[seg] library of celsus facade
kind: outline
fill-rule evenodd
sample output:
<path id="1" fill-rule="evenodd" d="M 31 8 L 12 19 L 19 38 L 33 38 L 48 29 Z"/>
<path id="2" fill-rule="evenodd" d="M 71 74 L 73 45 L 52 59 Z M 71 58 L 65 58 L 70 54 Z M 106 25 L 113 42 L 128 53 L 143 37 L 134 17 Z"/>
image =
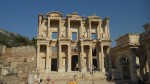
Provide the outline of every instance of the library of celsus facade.
<path id="1" fill-rule="evenodd" d="M 101 17 L 97 16 L 94 13 L 92 16 L 88 16 L 87 18 L 80 16 L 75 12 L 71 14 L 66 15 L 65 19 L 62 14 L 58 12 L 49 12 L 45 16 L 41 14 L 38 16 L 38 25 L 37 46 L 37 69 L 42 72 L 49 72 L 53 71 L 62 72 L 66 72 L 75 71 L 86 72 L 91 70 L 94 65 L 94 70 L 101 72 L 103 72 L 108 71 L 109 63 L 110 62 L 109 57 L 109 53 L 111 45 L 110 35 L 109 28 L 109 18 L 106 18 L 102 19 Z"/>

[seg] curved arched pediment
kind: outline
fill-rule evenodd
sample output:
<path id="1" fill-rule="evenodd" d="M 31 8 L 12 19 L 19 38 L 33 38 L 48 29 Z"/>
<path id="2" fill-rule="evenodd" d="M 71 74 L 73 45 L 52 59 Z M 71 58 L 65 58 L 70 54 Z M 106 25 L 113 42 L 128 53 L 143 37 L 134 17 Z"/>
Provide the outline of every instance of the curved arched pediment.
<path id="1" fill-rule="evenodd" d="M 129 61 L 130 59 L 126 56 L 124 56 L 120 58 L 120 62 L 123 66 L 124 65 L 131 63 Z"/>
<path id="2" fill-rule="evenodd" d="M 60 12 L 54 11 L 47 13 L 47 16 L 54 17 L 63 17 L 63 16 Z"/>
<path id="3" fill-rule="evenodd" d="M 88 19 L 101 19 L 101 17 L 97 16 L 94 14 L 90 16 L 88 16 Z"/>

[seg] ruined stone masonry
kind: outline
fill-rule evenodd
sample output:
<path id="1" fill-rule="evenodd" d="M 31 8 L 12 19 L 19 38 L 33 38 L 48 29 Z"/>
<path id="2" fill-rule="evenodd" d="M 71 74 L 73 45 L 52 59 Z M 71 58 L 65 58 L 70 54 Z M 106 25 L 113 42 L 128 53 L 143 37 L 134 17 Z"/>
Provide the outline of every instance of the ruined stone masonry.
<path id="1" fill-rule="evenodd" d="M 37 67 L 38 71 L 43 72 L 50 72 L 54 71 L 59 72 L 69 72 L 73 71 L 86 72 L 90 71 L 93 67 L 95 71 L 103 72 L 108 71 L 108 67 L 109 59 L 108 61 L 109 56 L 109 52 L 111 45 L 110 35 L 109 28 L 109 18 L 105 17 L 107 18 L 102 19 L 101 17 L 97 16 L 94 13 L 92 16 L 88 16 L 85 20 L 85 17 L 80 16 L 75 12 L 71 14 L 67 14 L 66 18 L 64 18 L 62 14 L 58 12 L 54 11 L 56 12 L 50 12 L 46 14 L 46 17 L 43 16 L 45 15 L 39 14 L 38 19 L 38 24 L 37 45 Z"/>
<path id="2" fill-rule="evenodd" d="M 2 45 L 0 47 L 1 52 L 0 53 L 4 53 L 0 55 L 0 76 L 6 76 L 10 74 L 12 74 L 19 73 L 17 74 L 29 73 L 31 71 L 35 70 L 36 66 L 36 51 L 35 47 L 31 46 L 22 46 L 9 48 L 5 48 L 7 47 Z"/>
<path id="3" fill-rule="evenodd" d="M 149 54 L 150 46 L 150 24 L 148 23 L 143 26 L 145 30 L 146 31 L 140 34 L 128 34 L 120 36 L 116 41 L 117 46 L 111 49 L 111 53 L 110 51 L 111 57 L 111 62 L 112 66 L 111 68 L 111 72 L 114 78 L 112 79 L 127 80 L 132 81 L 134 83 L 138 83 L 136 82 L 140 79 L 145 82 L 149 82 L 146 84 L 149 84 L 150 80 L 150 71 L 149 73 L 150 67 L 150 52 Z"/>

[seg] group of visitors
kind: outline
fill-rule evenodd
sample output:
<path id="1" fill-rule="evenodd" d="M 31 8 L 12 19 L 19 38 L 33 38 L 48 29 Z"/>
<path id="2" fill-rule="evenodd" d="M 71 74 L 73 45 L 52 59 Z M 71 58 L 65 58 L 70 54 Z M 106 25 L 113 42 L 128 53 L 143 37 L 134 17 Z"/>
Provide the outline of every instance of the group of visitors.
<path id="1" fill-rule="evenodd" d="M 51 83 L 52 84 L 54 84 L 54 79 L 51 80 L 50 77 L 50 76 L 47 77 L 47 81 L 48 83 L 46 84 L 50 84 L 51 81 Z M 38 77 L 38 83 L 41 84 L 42 82 L 42 78 L 40 77 Z"/>

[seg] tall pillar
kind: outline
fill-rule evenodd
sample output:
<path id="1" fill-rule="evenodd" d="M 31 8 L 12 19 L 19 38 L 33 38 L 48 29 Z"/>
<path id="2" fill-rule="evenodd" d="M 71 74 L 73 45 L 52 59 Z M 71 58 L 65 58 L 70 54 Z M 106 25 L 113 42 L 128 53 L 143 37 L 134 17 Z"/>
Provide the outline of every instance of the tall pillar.
<path id="1" fill-rule="evenodd" d="M 103 45 L 101 43 L 101 71 L 104 72 L 105 72 L 104 63 L 104 56 Z"/>
<path id="2" fill-rule="evenodd" d="M 83 36 L 82 32 L 83 34 L 83 27 L 82 20 L 80 20 L 80 25 L 81 23 L 80 28 L 80 32 L 79 30 L 80 34 L 80 38 L 84 37 Z"/>
<path id="3" fill-rule="evenodd" d="M 93 62 L 92 57 L 92 47 L 93 46 L 89 45 L 89 49 L 88 62 L 88 69 L 90 70 L 92 67 Z"/>
<path id="4" fill-rule="evenodd" d="M 98 70 L 101 71 L 101 48 L 98 44 L 97 48 L 98 52 L 97 50 L 98 56 L 97 54 L 98 58 Z"/>
<path id="5" fill-rule="evenodd" d="M 50 71 L 49 70 L 49 45 L 47 45 L 46 58 L 46 72 Z"/>
<path id="6" fill-rule="evenodd" d="M 49 37 L 51 39 L 50 33 L 48 33 L 50 28 L 50 17 L 48 17 L 48 23 L 47 27 L 48 25 L 47 30 L 47 37 Z"/>
<path id="7" fill-rule="evenodd" d="M 40 69 L 40 46 L 41 45 L 37 44 L 37 69 Z"/>
<path id="8" fill-rule="evenodd" d="M 133 51 L 132 52 L 132 48 L 129 55 L 130 59 L 130 74 L 132 82 L 136 83 L 137 81 L 136 67 L 136 57 Z"/>
<path id="9" fill-rule="evenodd" d="M 101 38 L 99 37 L 100 33 L 99 33 L 100 21 L 98 22 L 97 33 L 97 39 Z"/>
<path id="10" fill-rule="evenodd" d="M 51 62 L 52 52 L 51 47 L 50 45 L 49 52 L 50 52 L 49 55 L 49 66 L 48 64 L 49 68 L 49 71 L 51 71 Z"/>
<path id="11" fill-rule="evenodd" d="M 68 18 L 68 33 L 67 31 L 68 35 L 68 38 L 70 38 L 70 20 Z"/>
<path id="12" fill-rule="evenodd" d="M 58 36 L 59 40 L 61 37 L 61 33 L 62 35 L 61 30 L 61 19 L 59 19 L 59 33 L 58 31 L 59 38 Z"/>
<path id="13" fill-rule="evenodd" d="M 84 63 L 83 60 L 84 62 L 83 51 L 83 45 L 81 45 L 80 58 L 80 71 L 83 72 L 84 67 Z"/>
<path id="14" fill-rule="evenodd" d="M 38 18 L 38 36 L 39 38 L 41 34 L 40 33 L 41 29 L 42 21 L 43 16 L 39 15 Z"/>
<path id="15" fill-rule="evenodd" d="M 91 21 L 89 21 L 89 39 L 91 39 Z"/>
<path id="16" fill-rule="evenodd" d="M 61 66 L 62 66 L 61 60 L 62 62 L 61 51 L 61 45 L 59 45 L 58 58 L 58 62 L 57 67 L 58 65 L 58 72 L 62 72 L 61 68 L 62 70 Z"/>
<path id="17" fill-rule="evenodd" d="M 68 62 L 67 67 L 67 72 L 70 72 L 71 70 L 71 60 L 70 49 L 70 45 L 68 45 L 68 52 L 67 56 L 68 60 L 67 58 Z"/>

